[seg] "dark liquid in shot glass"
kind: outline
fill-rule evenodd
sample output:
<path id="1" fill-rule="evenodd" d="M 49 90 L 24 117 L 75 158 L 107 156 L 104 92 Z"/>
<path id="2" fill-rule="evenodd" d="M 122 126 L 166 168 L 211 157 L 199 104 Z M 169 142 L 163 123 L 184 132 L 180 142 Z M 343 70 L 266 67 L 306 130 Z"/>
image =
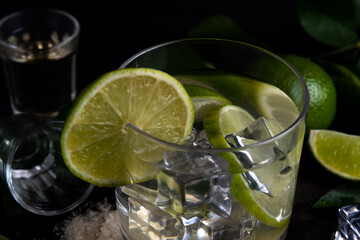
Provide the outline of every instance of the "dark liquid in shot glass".
<path id="1" fill-rule="evenodd" d="M 46 52 L 61 41 L 65 36 L 55 32 L 50 33 L 47 35 L 40 35 L 31 36 L 26 32 L 15 34 L 9 38 L 9 42 L 14 41 L 16 45 L 23 49 L 35 51 L 32 56 L 24 59 L 8 58 L 3 61 L 4 72 L 7 79 L 8 91 L 12 100 L 12 105 L 16 112 L 31 112 L 45 115 L 59 111 L 65 105 L 70 102 L 75 98 L 75 71 L 76 55 L 74 51 L 67 54 L 61 53 L 66 49 L 59 49 L 59 52 L 53 53 L 47 57 Z"/>

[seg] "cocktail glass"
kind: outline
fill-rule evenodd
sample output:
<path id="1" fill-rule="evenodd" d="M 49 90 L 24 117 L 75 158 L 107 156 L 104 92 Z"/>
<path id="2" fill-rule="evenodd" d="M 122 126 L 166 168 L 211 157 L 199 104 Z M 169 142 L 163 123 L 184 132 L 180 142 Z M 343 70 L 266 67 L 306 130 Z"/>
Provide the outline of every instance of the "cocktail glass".
<path id="1" fill-rule="evenodd" d="M 245 43 L 216 39 L 186 39 L 162 44 L 143 50 L 122 64 L 121 68 L 145 67 L 161 70 L 174 76 L 184 84 L 199 85 L 217 91 L 252 114 L 256 120 L 246 128 L 223 137 L 230 148 L 215 148 L 208 137 L 201 121 L 195 122 L 192 135 L 186 145 L 177 145 L 156 138 L 132 126 L 134 131 L 140 136 L 148 140 L 149 149 L 139 154 L 152 157 L 161 152 L 160 161 L 154 164 L 159 170 L 156 178 L 143 183 L 129 185 L 116 188 L 116 195 L 120 226 L 123 236 L 127 239 L 284 239 L 286 234 L 292 209 L 299 164 L 305 131 L 305 120 L 309 102 L 308 90 L 304 81 L 294 68 L 278 56 L 266 50 Z"/>

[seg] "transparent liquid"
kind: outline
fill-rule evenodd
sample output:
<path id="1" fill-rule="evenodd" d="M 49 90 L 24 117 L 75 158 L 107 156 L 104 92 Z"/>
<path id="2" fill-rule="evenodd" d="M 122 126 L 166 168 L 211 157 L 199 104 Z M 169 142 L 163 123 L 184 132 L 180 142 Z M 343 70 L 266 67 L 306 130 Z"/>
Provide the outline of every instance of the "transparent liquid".
<path id="1" fill-rule="evenodd" d="M 36 32 L 30 35 L 29 31 L 21 31 L 15 33 L 7 39 L 9 43 L 22 49 L 32 51 L 32 52 L 25 53 L 8 57 L 3 61 L 3 66 L 6 78 L 12 106 L 15 112 L 28 112 L 44 114 L 56 112 L 75 98 L 75 63 L 76 59 L 75 52 L 66 53 L 67 49 L 59 48 L 57 52 L 52 48 L 68 37 L 65 33 L 60 33 L 55 31 L 46 33 L 41 32 Z"/>
<path id="2" fill-rule="evenodd" d="M 220 155 L 196 152 L 179 152 L 165 152 L 163 161 L 155 165 L 162 170 L 155 179 L 143 183 L 129 185 L 116 189 L 117 204 L 122 232 L 126 238 L 131 239 L 244 239 L 284 239 L 288 224 L 279 227 L 275 227 L 265 223 L 260 219 L 251 214 L 249 210 L 231 193 L 233 174 L 229 173 L 229 163 Z M 263 201 L 267 202 L 266 206 L 276 205 L 276 208 L 266 209 L 271 215 L 280 219 L 289 217 L 291 213 L 302 142 L 296 136 L 292 136 L 290 141 L 276 141 L 265 146 L 236 152 L 235 154 L 245 171 L 239 175 L 253 197 L 258 200 L 261 206 Z M 273 96 L 262 95 L 262 100 L 252 98 L 252 93 L 227 95 L 227 90 L 234 92 L 234 89 L 227 89 L 227 77 L 222 78 L 221 86 L 207 81 L 200 81 L 185 77 L 177 77 L 184 83 L 205 86 L 217 91 L 230 99 L 234 104 L 239 105 L 246 109 L 256 120 L 251 126 L 236 133 L 230 134 L 225 139 L 231 147 L 245 146 L 249 144 L 269 138 L 289 127 L 299 114 L 295 104 L 282 92 L 276 88 L 277 93 Z M 207 149 L 212 147 L 201 122 L 196 122 L 188 144 L 194 147 Z M 245 79 L 245 86 L 249 86 L 249 91 L 255 80 Z"/>

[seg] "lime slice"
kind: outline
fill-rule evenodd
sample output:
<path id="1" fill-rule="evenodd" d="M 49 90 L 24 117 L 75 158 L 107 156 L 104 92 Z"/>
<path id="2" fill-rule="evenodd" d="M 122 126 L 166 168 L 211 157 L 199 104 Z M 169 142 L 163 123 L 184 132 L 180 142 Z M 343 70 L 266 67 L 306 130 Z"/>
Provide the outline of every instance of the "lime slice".
<path id="1" fill-rule="evenodd" d="M 206 114 L 203 122 L 206 133 L 211 144 L 216 148 L 230 148 L 230 145 L 226 142 L 225 138 L 228 134 L 232 134 L 237 132 L 247 127 L 256 120 L 246 111 L 239 106 L 231 105 L 227 105 L 222 107 L 217 107 L 209 110 Z M 243 168 L 237 157 L 232 153 L 223 153 L 222 156 L 230 162 L 229 171 L 232 173 L 238 173 L 243 171 Z"/>
<path id="2" fill-rule="evenodd" d="M 286 190 L 275 196 L 271 196 L 267 195 L 262 192 L 253 190 L 249 188 L 249 185 L 242 174 L 234 174 L 231 187 L 231 192 L 234 197 L 239 201 L 241 205 L 255 217 L 265 224 L 270 226 L 279 228 L 286 226 L 289 222 L 291 213 L 293 198 L 293 194 L 289 194 L 290 188 L 295 189 L 296 179 L 293 179 L 292 185 Z M 266 173 L 268 171 L 262 171 L 262 173 Z M 274 178 L 273 181 L 277 181 Z M 273 173 L 268 173 L 269 175 Z"/>
<path id="3" fill-rule="evenodd" d="M 216 89 L 229 98 L 234 104 L 244 106 L 244 105 L 249 106 L 255 110 L 258 114 L 267 118 L 276 120 L 280 125 L 282 130 L 287 128 L 296 120 L 299 115 L 299 110 L 291 99 L 279 88 L 270 84 L 246 77 L 233 75 L 233 74 L 226 73 L 200 71 L 189 75 L 182 75 L 177 78 L 182 82 L 192 82 L 197 81 L 210 86 Z"/>
<path id="4" fill-rule="evenodd" d="M 222 157 L 229 161 L 229 172 L 234 173 L 231 189 L 232 194 L 240 203 L 244 207 L 254 216 L 265 224 L 274 227 L 284 227 L 289 221 L 292 207 L 293 193 L 296 181 L 297 165 L 295 160 L 296 156 L 296 151 L 294 151 L 285 158 L 280 161 L 274 161 L 258 168 L 245 171 L 242 164 L 234 153 L 220 153 Z M 209 140 L 214 147 L 219 148 L 231 148 L 225 139 L 225 136 L 235 133 L 251 125 L 255 120 L 249 113 L 240 107 L 232 105 L 219 107 L 209 110 L 205 116 L 204 121 L 204 126 Z M 275 120 L 266 120 L 267 127 L 273 136 L 278 133 L 280 126 Z M 263 184 L 264 192 L 254 188 L 253 183 L 259 183 Z M 269 148 L 256 147 L 262 155 L 264 149 L 269 151 Z M 248 139 L 248 145 L 257 141 Z M 252 154 L 257 153 L 252 150 Z"/>
<path id="5" fill-rule="evenodd" d="M 310 148 L 318 162 L 327 169 L 331 172 L 339 176 L 347 179 L 356 180 L 360 180 L 360 136 L 352 135 L 347 134 L 331 130 L 310 130 L 309 141 Z"/>
<path id="6" fill-rule="evenodd" d="M 100 77 L 84 90 L 77 99 L 67 119 L 62 133 L 61 144 L 64 159 L 66 164 L 73 174 L 84 180 L 99 186 L 120 186 L 153 178 L 157 171 L 149 162 L 161 160 L 162 150 L 146 138 L 139 135 L 126 124 L 130 123 L 153 136 L 173 143 L 182 144 L 190 135 L 194 118 L 194 112 L 191 100 L 184 88 L 176 79 L 165 73 L 151 69 L 138 68 L 117 70 L 107 73 Z"/>
<path id="7" fill-rule="evenodd" d="M 216 106 L 218 106 L 231 105 L 232 103 L 230 100 L 218 93 L 214 91 L 204 87 L 193 85 L 183 84 L 185 85 L 183 85 L 191 98 L 192 101 L 194 106 L 195 116 L 195 122 L 198 122 L 202 121 L 204 117 L 206 112 L 210 109 Z"/>

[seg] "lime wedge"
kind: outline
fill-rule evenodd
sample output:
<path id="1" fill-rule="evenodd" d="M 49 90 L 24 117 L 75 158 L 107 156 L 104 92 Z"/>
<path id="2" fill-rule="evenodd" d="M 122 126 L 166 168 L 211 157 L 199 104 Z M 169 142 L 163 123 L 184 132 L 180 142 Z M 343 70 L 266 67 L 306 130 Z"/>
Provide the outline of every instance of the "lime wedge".
<path id="1" fill-rule="evenodd" d="M 216 148 L 230 148 L 230 145 L 226 142 L 225 137 L 229 134 L 233 134 L 247 127 L 256 120 L 246 111 L 239 106 L 231 105 L 225 105 L 227 106 L 213 108 L 208 111 L 205 116 L 203 122 L 206 133 L 211 144 Z M 223 153 L 222 155 L 225 159 L 229 161 L 229 171 L 232 173 L 238 173 L 243 171 L 243 168 L 237 157 L 232 153 Z"/>
<path id="2" fill-rule="evenodd" d="M 331 172 L 339 176 L 347 179 L 356 180 L 360 180 L 360 136 L 352 135 L 347 134 L 331 130 L 310 130 L 309 141 L 310 148 L 318 162 L 327 169 Z"/>
<path id="3" fill-rule="evenodd" d="M 183 85 L 191 98 L 192 101 L 194 106 L 195 116 L 195 122 L 200 122 L 202 121 L 204 117 L 206 112 L 210 109 L 216 106 L 232 105 L 231 101 L 222 95 L 214 91 L 204 87 L 193 85 L 191 85 L 185 84 Z"/>
<path id="4" fill-rule="evenodd" d="M 117 70 L 107 73 L 100 77 L 85 89 L 77 99 L 65 123 L 61 139 L 61 145 L 64 158 L 66 164 L 73 174 L 84 180 L 99 186 L 118 186 L 146 180 L 154 177 L 158 170 L 148 162 L 160 160 L 162 150 L 149 143 L 147 139 L 137 134 L 126 124 L 130 123 L 153 136 L 173 143 L 182 144 L 190 135 L 194 118 L 194 109 L 190 98 L 181 84 L 176 79 L 165 73 L 151 69 L 138 68 Z"/>
<path id="5" fill-rule="evenodd" d="M 245 171 L 243 166 L 235 153 L 228 152 L 219 154 L 229 162 L 229 172 L 234 173 L 231 189 L 233 196 L 254 216 L 265 224 L 274 227 L 283 227 L 289 222 L 292 206 L 293 191 L 295 188 L 297 168 L 293 161 L 295 152 L 291 154 L 281 161 L 274 161 L 258 168 Z M 225 139 L 225 136 L 239 132 L 252 124 L 255 120 L 247 111 L 238 106 L 230 105 L 214 108 L 207 112 L 204 118 L 204 126 L 209 140 L 214 147 L 219 148 L 231 148 Z M 266 120 L 270 132 L 275 135 L 280 131 L 280 127 L 276 120 Z M 261 182 L 266 190 L 260 191 L 252 186 L 256 181 Z M 248 139 L 248 145 L 257 141 Z M 261 147 L 256 147 L 261 151 Z"/>

